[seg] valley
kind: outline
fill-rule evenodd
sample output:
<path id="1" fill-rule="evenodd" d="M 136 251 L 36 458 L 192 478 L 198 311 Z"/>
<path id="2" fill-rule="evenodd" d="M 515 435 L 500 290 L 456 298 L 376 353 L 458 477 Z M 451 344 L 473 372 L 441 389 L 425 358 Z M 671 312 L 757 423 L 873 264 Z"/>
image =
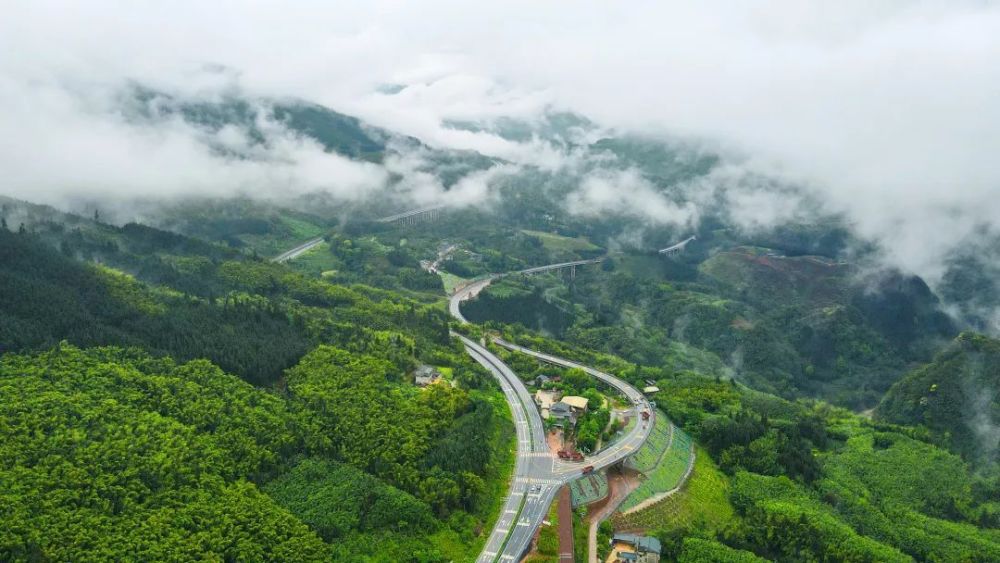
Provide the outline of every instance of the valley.
<path id="1" fill-rule="evenodd" d="M 973 260 L 954 260 L 931 282 L 890 262 L 844 218 L 827 212 L 752 228 L 739 221 L 724 189 L 707 190 L 724 162 L 695 144 L 605 131 L 579 115 L 547 112 L 539 123 L 501 122 L 498 139 L 540 139 L 575 155 L 574 166 L 524 165 L 479 152 L 438 147 L 312 103 L 231 95 L 201 101 L 139 87 L 124 92 L 123 120 L 197 128 L 210 138 L 243 132 L 247 146 L 212 145 L 239 165 L 292 138 L 329 158 L 380 171 L 373 194 L 343 196 L 319 189 L 280 196 L 254 192 L 162 198 L 79 198 L 58 208 L 0 195 L 0 520 L 0 561 L 178 560 L 414 562 L 613 561 L 626 552 L 666 561 L 1000 561 L 999 341 L 990 333 L 987 309 L 993 282 Z M 640 194 L 640 206 L 607 205 L 608 194 Z M 453 132 L 482 132 L 474 123 L 453 123 Z M 698 202 L 698 219 L 680 219 L 692 200 Z M 982 298 L 962 300 L 969 287 Z"/>

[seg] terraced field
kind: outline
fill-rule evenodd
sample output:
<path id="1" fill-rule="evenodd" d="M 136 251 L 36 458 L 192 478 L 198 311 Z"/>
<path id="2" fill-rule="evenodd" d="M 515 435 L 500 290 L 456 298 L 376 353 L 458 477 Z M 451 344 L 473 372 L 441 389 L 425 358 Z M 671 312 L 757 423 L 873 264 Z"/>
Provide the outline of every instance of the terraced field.
<path id="1" fill-rule="evenodd" d="M 734 511 L 728 499 L 729 484 L 727 478 L 714 464 L 707 453 L 701 452 L 696 458 L 693 472 L 680 491 L 644 509 L 625 515 L 617 511 L 612 517 L 612 522 L 616 530 L 626 530 L 631 531 L 661 529 L 685 529 L 695 525 L 712 530 L 724 528 L 734 517 Z"/>
<path id="2" fill-rule="evenodd" d="M 669 420 L 663 413 L 658 411 L 653 427 L 647 440 L 634 456 L 628 460 L 628 465 L 634 469 L 645 474 L 654 470 L 664 453 L 670 445 L 671 433 L 672 426 Z"/>
<path id="3" fill-rule="evenodd" d="M 620 512 L 625 512 L 657 494 L 668 491 L 678 486 L 684 477 L 693 451 L 691 437 L 677 427 L 671 427 L 669 447 L 652 470 L 643 471 L 645 478 L 636 490 L 629 495 L 619 508 Z"/>
<path id="4" fill-rule="evenodd" d="M 573 508 L 589 504 L 605 498 L 608 493 L 608 483 L 605 474 L 603 473 L 593 473 L 587 476 L 579 478 L 571 483 L 570 486 Z"/>

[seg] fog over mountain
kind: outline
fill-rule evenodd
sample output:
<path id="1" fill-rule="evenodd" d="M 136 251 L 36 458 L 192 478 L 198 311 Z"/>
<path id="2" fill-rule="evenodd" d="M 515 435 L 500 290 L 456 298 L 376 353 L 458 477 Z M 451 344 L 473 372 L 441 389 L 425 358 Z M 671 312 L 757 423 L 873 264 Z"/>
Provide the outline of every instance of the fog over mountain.
<path id="1" fill-rule="evenodd" d="M 1000 1 L 966 0 L 465 1 L 5 1 L 0 31 L 0 561 L 181 560 L 408 563 L 604 561 L 760 561 L 999 562 L 1000 541 Z"/>
<path id="2" fill-rule="evenodd" d="M 565 202 L 571 213 L 622 212 L 653 224 L 697 224 L 700 208 L 722 186 L 734 221 L 751 229 L 808 216 L 817 209 L 845 216 L 863 237 L 878 241 L 888 261 L 937 281 L 955 246 L 996 232 L 1000 218 L 1000 102 L 1000 7 L 983 2 L 848 2 L 816 7 L 796 2 L 722 3 L 647 2 L 624 6 L 593 2 L 511 2 L 483 5 L 453 2 L 287 3 L 274 2 L 149 5 L 108 2 L 24 2 L 7 6 L 0 31 L 0 153 L 3 193 L 56 204 L 74 195 L 152 196 L 251 193 L 273 196 L 322 191 L 353 201 L 381 191 L 393 176 L 403 176 L 407 198 L 424 203 L 441 197 L 446 183 L 422 170 L 422 152 L 408 145 L 381 163 L 334 154 L 262 113 L 258 125 L 270 142 L 256 145 L 237 127 L 207 131 L 175 116 L 138 123 L 123 109 L 123 93 L 136 84 L 188 100 L 217 100 L 233 95 L 256 101 L 298 99 L 321 104 L 436 149 L 472 150 L 503 162 L 453 183 L 462 204 L 479 204 L 495 198 L 489 183 L 524 166 L 579 175 L 579 187 Z M 635 134 L 685 143 L 724 157 L 724 164 L 681 190 L 685 197 L 664 197 L 638 172 L 607 167 L 579 147 L 609 134 Z M 529 131 L 521 137 L 498 134 L 488 126 L 506 118 L 531 123 L 552 111 L 571 111 L 592 121 L 592 126 L 557 132 Z M 480 124 L 480 128 L 454 127 L 455 121 Z"/>

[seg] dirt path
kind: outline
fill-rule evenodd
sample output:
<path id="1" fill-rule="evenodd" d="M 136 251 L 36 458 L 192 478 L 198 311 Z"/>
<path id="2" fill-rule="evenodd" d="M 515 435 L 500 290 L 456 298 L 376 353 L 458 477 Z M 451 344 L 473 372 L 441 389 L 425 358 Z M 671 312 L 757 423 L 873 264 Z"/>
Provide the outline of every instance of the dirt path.
<path id="1" fill-rule="evenodd" d="M 561 430 L 552 430 L 546 433 L 546 442 L 552 455 L 557 455 L 558 452 L 564 448 L 563 441 L 563 434 Z"/>
<path id="2" fill-rule="evenodd" d="M 558 502 L 559 532 L 558 530 L 559 544 L 559 562 L 574 563 L 573 515 L 570 489 L 568 485 L 564 485 L 559 491 Z"/>
<path id="3" fill-rule="evenodd" d="M 630 469 L 625 469 L 621 472 L 609 470 L 608 479 L 609 492 L 605 499 L 590 505 L 588 537 L 588 559 L 590 563 L 598 563 L 597 552 L 597 534 L 600 524 L 610 516 L 627 496 L 639 485 L 638 473 Z"/>

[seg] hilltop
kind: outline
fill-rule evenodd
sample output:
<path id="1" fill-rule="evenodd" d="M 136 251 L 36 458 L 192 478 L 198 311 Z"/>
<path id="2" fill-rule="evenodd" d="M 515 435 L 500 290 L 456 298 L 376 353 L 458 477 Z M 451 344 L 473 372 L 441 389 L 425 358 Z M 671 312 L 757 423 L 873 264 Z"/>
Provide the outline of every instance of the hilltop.
<path id="1" fill-rule="evenodd" d="M 892 386 L 877 409 L 878 418 L 895 423 L 926 426 L 938 439 L 967 458 L 981 465 L 998 462 L 1000 451 L 1000 341 L 981 335 L 967 332 L 960 335 L 928 364 L 909 373 Z"/>

